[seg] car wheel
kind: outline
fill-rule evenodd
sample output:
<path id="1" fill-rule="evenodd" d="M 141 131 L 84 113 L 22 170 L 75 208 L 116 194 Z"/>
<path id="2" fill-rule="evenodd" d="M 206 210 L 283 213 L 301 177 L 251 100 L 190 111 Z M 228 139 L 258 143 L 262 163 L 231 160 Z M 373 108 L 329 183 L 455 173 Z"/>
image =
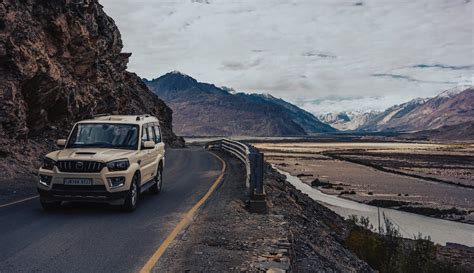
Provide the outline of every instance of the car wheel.
<path id="1" fill-rule="evenodd" d="M 41 205 L 44 210 L 51 210 L 58 209 L 61 205 L 61 201 L 48 202 L 40 201 Z"/>
<path id="2" fill-rule="evenodd" d="M 137 206 L 139 195 L 138 179 L 138 175 L 136 174 L 132 177 L 132 182 L 124 203 L 122 207 L 125 211 L 131 212 L 135 210 Z"/>
<path id="3" fill-rule="evenodd" d="M 150 192 L 153 194 L 158 194 L 161 192 L 163 184 L 162 168 L 160 165 L 158 168 L 157 174 L 154 179 L 155 179 L 155 181 L 154 185 L 150 188 Z"/>

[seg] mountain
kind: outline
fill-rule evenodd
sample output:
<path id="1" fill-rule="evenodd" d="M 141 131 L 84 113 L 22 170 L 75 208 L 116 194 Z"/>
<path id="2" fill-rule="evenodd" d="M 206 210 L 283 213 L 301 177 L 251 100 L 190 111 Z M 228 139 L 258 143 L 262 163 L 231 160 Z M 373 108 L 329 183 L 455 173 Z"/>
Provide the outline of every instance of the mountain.
<path id="1" fill-rule="evenodd" d="M 408 102 L 393 106 L 378 114 L 373 116 L 360 126 L 356 129 L 362 130 L 377 131 L 383 131 L 388 129 L 386 128 L 390 128 L 390 124 L 397 120 L 398 120 L 415 109 L 417 107 L 421 105 L 426 102 L 426 99 L 421 98 L 417 98 Z"/>
<path id="2" fill-rule="evenodd" d="M 446 140 L 469 141 L 474 141 L 474 121 L 469 121 L 463 123 L 443 126 L 436 129 L 424 130 L 417 132 L 405 135 L 403 137 L 413 140 Z"/>
<path id="3" fill-rule="evenodd" d="M 363 130 L 394 131 L 412 131 L 431 130 L 446 126 L 460 124 L 474 120 L 474 88 L 471 86 L 462 86 L 447 90 L 435 97 L 428 99 L 416 99 L 406 103 L 392 107 L 372 119 L 358 129 Z"/>
<path id="4" fill-rule="evenodd" d="M 375 131 L 420 131 L 419 136 L 439 136 L 439 138 L 454 139 L 457 137 L 461 139 L 474 136 L 474 131 L 469 131 L 472 126 L 469 122 L 474 121 L 474 88 L 471 86 L 458 86 L 458 87 L 447 90 L 432 98 L 417 98 L 405 103 L 393 106 L 382 112 L 350 113 L 352 112 L 329 113 L 319 116 L 320 120 L 340 130 Z M 458 133 L 443 133 L 443 130 L 452 130 L 457 129 Z M 465 129 L 461 124 L 467 126 Z"/>
<path id="5" fill-rule="evenodd" d="M 371 111 L 367 112 L 336 112 L 324 114 L 319 116 L 319 119 L 324 122 L 339 130 L 347 131 L 351 131 L 356 130 L 363 125 L 376 116 L 379 113 L 375 111 Z"/>
<path id="6" fill-rule="evenodd" d="M 175 113 L 173 123 L 175 131 L 181 135 L 198 135 L 202 136 L 217 135 L 230 136 L 235 135 L 258 136 L 278 136 L 305 135 L 309 133 L 335 131 L 335 129 L 321 122 L 313 115 L 285 101 L 266 95 L 238 93 L 228 88 L 219 88 L 214 85 L 200 82 L 187 75 L 174 71 L 152 80 L 144 80 L 145 84 L 171 107 Z"/>
<path id="7" fill-rule="evenodd" d="M 288 114 L 290 118 L 304 129 L 306 133 L 310 133 L 333 132 L 337 130 L 328 125 L 322 122 L 316 117 L 312 114 L 284 100 L 280 98 L 276 98 L 268 94 L 251 94 L 248 96 L 259 96 L 266 100 L 270 103 L 276 104 L 286 109 L 286 113 Z"/>
<path id="8" fill-rule="evenodd" d="M 319 117 L 321 121 L 328 123 L 342 123 L 349 122 L 351 119 L 348 114 L 347 112 L 332 112 L 334 113 L 329 113 L 322 115 Z"/>
<path id="9" fill-rule="evenodd" d="M 37 164 L 42 153 L 53 148 L 51 139 L 58 137 L 65 137 L 75 121 L 86 118 L 98 113 L 133 114 L 149 113 L 160 118 L 165 141 L 179 145 L 180 141 L 172 131 L 172 110 L 165 103 L 149 90 L 137 75 L 126 71 L 127 63 L 131 54 L 122 52 L 122 43 L 120 33 L 112 18 L 108 17 L 97 0 L 77 1 L 29 1 L 5 0 L 0 3 L 0 169 L 2 173 L 9 171 L 9 165 L 20 161 L 25 165 Z"/>

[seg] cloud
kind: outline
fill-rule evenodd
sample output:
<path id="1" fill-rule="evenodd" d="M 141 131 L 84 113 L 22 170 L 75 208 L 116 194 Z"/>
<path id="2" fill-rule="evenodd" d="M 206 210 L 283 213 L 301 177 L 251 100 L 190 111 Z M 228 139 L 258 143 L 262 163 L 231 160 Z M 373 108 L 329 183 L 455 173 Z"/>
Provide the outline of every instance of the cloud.
<path id="1" fill-rule="evenodd" d="M 460 65 L 458 66 L 454 65 L 436 64 L 418 64 L 411 67 L 416 68 L 436 68 L 454 70 L 472 70 L 474 67 L 474 65 Z"/>
<path id="2" fill-rule="evenodd" d="M 143 77 L 153 78 L 174 70 L 184 71 L 200 81 L 213 83 L 219 86 L 230 86 L 236 90 L 250 92 L 266 92 L 293 102 L 300 101 L 311 101 L 332 95 L 351 99 L 354 106 L 358 104 L 371 105 L 355 98 L 363 98 L 368 102 L 376 101 L 375 97 L 388 104 L 397 104 L 411 98 L 433 96 L 461 82 L 472 81 L 474 73 L 473 32 L 473 3 L 463 0 L 437 0 L 423 1 L 401 0 L 366 0 L 362 1 L 344 0 L 267 0 L 263 1 L 243 0 L 168 0 L 164 1 L 148 0 L 101 0 L 105 10 L 116 22 L 121 32 L 125 51 L 133 53 L 128 68 Z M 343 110 L 350 105 L 350 99 L 342 103 L 333 105 Z M 307 109 L 311 108 L 309 104 L 304 104 Z"/>
<path id="3" fill-rule="evenodd" d="M 456 85 L 459 83 L 457 82 L 437 81 L 431 81 L 419 80 L 409 76 L 395 74 L 385 73 L 374 73 L 376 74 L 372 74 L 372 76 L 377 77 L 386 77 L 399 80 L 405 80 L 411 82 L 425 83 L 442 84 L 447 84 Z"/>
<path id="4" fill-rule="evenodd" d="M 257 66 L 261 63 L 261 59 L 256 59 L 254 60 L 249 62 L 235 61 L 223 61 L 222 64 L 223 69 L 234 70 L 246 70 L 253 67 Z"/>
<path id="5" fill-rule="evenodd" d="M 387 96 L 349 97 L 328 97 L 316 100 L 303 101 L 299 101 L 295 104 L 317 115 L 334 112 L 340 112 L 342 108 L 344 111 L 351 112 L 381 111 L 382 111 L 394 105 L 392 101 L 407 101 L 410 99 L 407 97 L 389 95 L 391 96 Z"/>

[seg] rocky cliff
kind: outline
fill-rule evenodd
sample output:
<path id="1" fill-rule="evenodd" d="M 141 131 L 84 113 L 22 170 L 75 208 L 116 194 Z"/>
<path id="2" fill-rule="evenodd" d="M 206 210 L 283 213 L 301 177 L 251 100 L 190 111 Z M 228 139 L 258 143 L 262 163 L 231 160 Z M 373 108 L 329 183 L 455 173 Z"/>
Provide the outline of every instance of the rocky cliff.
<path id="1" fill-rule="evenodd" d="M 0 4 L 0 160 L 11 162 L 18 160 L 27 163 L 37 159 L 39 154 L 47 147 L 45 138 L 64 137 L 75 121 L 100 113 L 125 114 L 149 113 L 157 116 L 161 121 L 166 142 L 171 143 L 179 142 L 172 130 L 172 111 L 154 94 L 148 90 L 139 77 L 125 70 L 131 53 L 122 53 L 121 35 L 112 18 L 108 17 L 97 0 L 2 0 Z"/>
<path id="2" fill-rule="evenodd" d="M 313 115 L 287 102 L 268 95 L 251 94 L 239 93 L 207 83 L 201 83 L 189 76 L 175 71 L 150 81 L 144 80 L 148 87 L 159 96 L 175 111 L 174 126 L 176 132 L 182 135 L 207 136 L 217 135 L 232 136 L 279 136 L 302 135 L 317 132 L 331 132 L 337 130 L 321 122 Z"/>

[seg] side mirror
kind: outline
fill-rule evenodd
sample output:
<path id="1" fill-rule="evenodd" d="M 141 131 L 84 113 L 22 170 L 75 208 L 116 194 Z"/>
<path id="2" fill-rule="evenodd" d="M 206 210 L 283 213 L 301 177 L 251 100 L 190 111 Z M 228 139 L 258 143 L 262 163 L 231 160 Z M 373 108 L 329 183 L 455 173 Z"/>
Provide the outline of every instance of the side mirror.
<path id="1" fill-rule="evenodd" d="M 57 139 L 56 144 L 58 147 L 62 148 L 66 146 L 66 139 Z"/>
<path id="2" fill-rule="evenodd" d="M 155 142 L 153 141 L 144 141 L 142 147 L 145 149 L 151 149 L 155 148 Z"/>

